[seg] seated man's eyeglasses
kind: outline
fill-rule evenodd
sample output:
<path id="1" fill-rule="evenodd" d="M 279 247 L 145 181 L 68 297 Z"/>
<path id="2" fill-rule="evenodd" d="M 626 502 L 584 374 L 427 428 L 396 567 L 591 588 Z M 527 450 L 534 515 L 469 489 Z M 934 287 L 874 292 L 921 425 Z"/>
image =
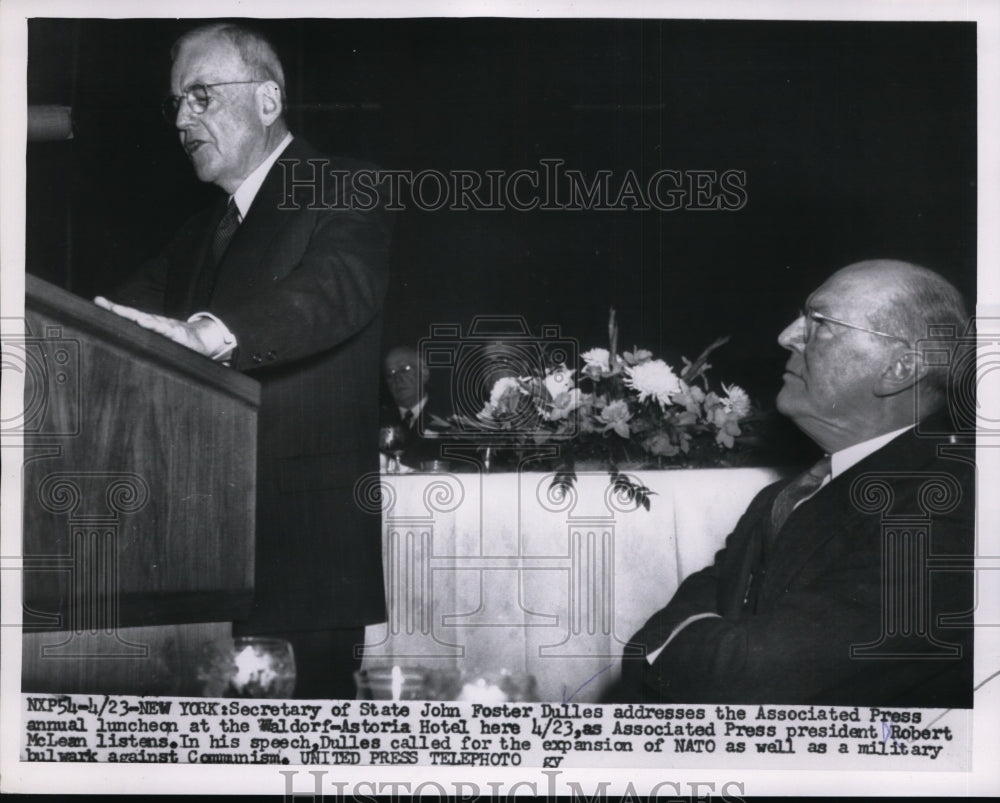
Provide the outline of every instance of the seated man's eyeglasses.
<path id="1" fill-rule="evenodd" d="M 389 376 L 395 376 L 400 372 L 404 373 L 408 373 L 415 369 L 411 364 L 406 364 L 392 367 L 388 371 Z"/>
<path id="2" fill-rule="evenodd" d="M 172 123 L 175 121 L 182 99 L 186 102 L 188 107 L 193 114 L 199 115 L 205 112 L 213 98 L 208 90 L 220 86 L 253 84 L 265 82 L 259 79 L 255 80 L 231 81 L 208 84 L 193 84 L 183 90 L 181 95 L 169 95 L 162 101 L 161 110 L 167 121 Z"/>
<path id="3" fill-rule="evenodd" d="M 909 346 L 909 341 L 899 336 L 869 328 L 828 316 L 807 307 L 799 312 L 804 321 L 804 328 L 803 339 L 805 343 L 811 342 L 820 324 L 826 323 L 838 325 L 877 336 L 899 340 Z"/>

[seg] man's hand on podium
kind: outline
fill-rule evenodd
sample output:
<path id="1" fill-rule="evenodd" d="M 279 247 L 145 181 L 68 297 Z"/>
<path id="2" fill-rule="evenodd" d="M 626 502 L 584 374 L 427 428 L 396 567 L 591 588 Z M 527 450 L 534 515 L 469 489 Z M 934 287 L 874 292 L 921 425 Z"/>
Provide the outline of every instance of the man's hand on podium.
<path id="1" fill-rule="evenodd" d="M 95 304 L 194 351 L 213 360 L 222 361 L 230 358 L 235 346 L 235 340 L 229 331 L 221 321 L 207 313 L 199 313 L 184 321 L 150 313 L 112 302 L 103 297 L 99 296 L 94 299 Z"/>

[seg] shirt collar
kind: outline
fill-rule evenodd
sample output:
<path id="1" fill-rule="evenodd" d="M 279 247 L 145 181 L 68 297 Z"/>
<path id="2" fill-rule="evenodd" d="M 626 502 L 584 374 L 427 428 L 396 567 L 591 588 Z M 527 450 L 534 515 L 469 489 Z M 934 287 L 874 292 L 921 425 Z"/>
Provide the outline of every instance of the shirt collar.
<path id="1" fill-rule="evenodd" d="M 414 419 L 417 419 L 426 405 L 429 397 L 425 395 L 418 403 L 411 407 L 399 407 L 400 416 L 404 418 L 407 411 L 412 413 Z"/>
<path id="2" fill-rule="evenodd" d="M 879 449 L 890 441 L 913 427 L 911 425 L 878 436 L 874 438 L 861 442 L 831 454 L 831 479 L 835 478 L 865 458 Z"/>
<path id="3" fill-rule="evenodd" d="M 289 132 L 272 152 L 268 156 L 244 181 L 232 196 L 236 204 L 241 223 L 245 217 L 253 201 L 260 189 L 268 173 L 281 154 L 292 140 L 293 135 Z"/>

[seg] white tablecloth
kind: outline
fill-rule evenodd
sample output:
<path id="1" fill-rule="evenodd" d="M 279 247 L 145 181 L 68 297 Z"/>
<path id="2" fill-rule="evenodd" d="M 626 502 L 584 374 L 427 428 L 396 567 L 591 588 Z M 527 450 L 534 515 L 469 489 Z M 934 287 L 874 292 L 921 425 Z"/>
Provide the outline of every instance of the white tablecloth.
<path id="1" fill-rule="evenodd" d="M 390 621 L 367 629 L 365 666 L 394 664 L 508 670 L 535 675 L 541 701 L 594 702 L 618 674 L 622 647 L 651 614 L 667 603 L 684 577 L 709 563 L 754 494 L 779 475 L 771 469 L 720 469 L 716 470 L 637 472 L 634 477 L 655 491 L 650 512 L 614 495 L 606 473 L 580 473 L 575 489 L 562 499 L 550 490 L 552 475 L 539 473 L 382 475 L 381 479 L 384 553 Z"/>

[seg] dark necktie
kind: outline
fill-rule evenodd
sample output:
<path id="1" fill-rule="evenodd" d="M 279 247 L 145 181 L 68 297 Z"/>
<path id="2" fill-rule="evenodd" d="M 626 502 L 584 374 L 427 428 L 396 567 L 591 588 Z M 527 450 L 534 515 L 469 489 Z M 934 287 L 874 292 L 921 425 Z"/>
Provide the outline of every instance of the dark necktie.
<path id="1" fill-rule="evenodd" d="M 212 255 L 215 265 L 220 262 L 239 225 L 238 210 L 234 200 L 230 199 L 225 213 L 218 225 L 212 241 Z"/>
<path id="2" fill-rule="evenodd" d="M 797 504 L 817 491 L 831 471 L 831 458 L 827 455 L 808 470 L 794 479 L 780 491 L 775 499 L 772 509 L 772 535 L 776 536 Z"/>
<path id="3" fill-rule="evenodd" d="M 405 428 L 411 429 L 413 425 L 414 419 L 414 415 L 412 410 L 407 409 L 403 417 L 403 423 Z"/>
<path id="4" fill-rule="evenodd" d="M 766 566 L 769 561 L 769 554 L 777 539 L 782 527 L 798 503 L 817 491 L 826 477 L 830 474 L 831 460 L 829 456 L 825 457 L 805 472 L 796 477 L 778 493 L 772 505 L 771 518 L 771 528 L 764 531 L 759 551 L 748 578 L 743 605 L 755 612 L 762 579 L 766 573 Z"/>

